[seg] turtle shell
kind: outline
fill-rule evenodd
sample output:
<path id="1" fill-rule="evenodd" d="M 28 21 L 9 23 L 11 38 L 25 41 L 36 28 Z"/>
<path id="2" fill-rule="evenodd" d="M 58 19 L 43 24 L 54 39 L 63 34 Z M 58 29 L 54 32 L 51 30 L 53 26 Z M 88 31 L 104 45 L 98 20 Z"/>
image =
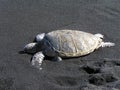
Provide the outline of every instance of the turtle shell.
<path id="1" fill-rule="evenodd" d="M 46 37 L 47 39 L 55 50 L 57 51 L 59 56 L 64 57 L 74 57 L 81 56 L 91 53 L 89 52 L 93 52 L 96 49 L 100 47 L 100 43 L 102 42 L 102 38 L 101 40 L 100 38 L 95 36 L 95 35 L 81 31 L 73 30 L 56 30 L 58 31 L 53 31 L 46 34 Z"/>

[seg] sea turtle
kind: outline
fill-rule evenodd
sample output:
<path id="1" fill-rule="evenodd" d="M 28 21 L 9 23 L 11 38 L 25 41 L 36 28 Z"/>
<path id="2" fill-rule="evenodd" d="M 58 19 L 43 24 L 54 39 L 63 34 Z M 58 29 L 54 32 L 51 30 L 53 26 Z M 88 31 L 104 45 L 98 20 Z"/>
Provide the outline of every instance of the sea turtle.
<path id="1" fill-rule="evenodd" d="M 92 52 L 100 47 L 104 47 L 108 46 L 108 47 L 116 45 L 114 43 L 108 42 L 103 42 L 103 35 L 98 33 L 99 34 L 93 34 L 81 31 L 75 30 L 55 30 L 57 31 L 53 31 L 46 34 L 45 33 L 39 34 L 35 37 L 36 42 L 31 43 L 27 44 L 24 48 L 24 52 L 28 53 L 32 53 L 34 54 L 32 58 L 32 65 L 36 66 L 37 68 L 42 69 L 41 66 L 43 60 L 45 56 L 55 57 L 54 58 L 54 59 L 60 61 L 65 57 L 76 57 L 86 55 Z"/>

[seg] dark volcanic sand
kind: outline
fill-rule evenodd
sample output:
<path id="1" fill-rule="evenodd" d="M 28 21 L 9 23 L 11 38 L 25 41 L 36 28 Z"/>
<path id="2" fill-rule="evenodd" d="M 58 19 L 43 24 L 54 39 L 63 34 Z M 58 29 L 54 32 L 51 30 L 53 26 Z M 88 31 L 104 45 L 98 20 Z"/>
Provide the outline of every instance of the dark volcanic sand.
<path id="1" fill-rule="evenodd" d="M 0 51 L 0 90 L 120 90 L 120 0 L 0 0 L 0 46 L 1 50 Z M 89 32 L 94 33 L 101 33 L 105 36 L 105 41 L 110 41 L 116 43 L 116 47 L 106 48 L 101 48 L 90 54 L 86 56 L 78 58 L 66 59 L 61 62 L 56 62 L 48 60 L 45 60 L 42 65 L 43 69 L 44 70 L 40 71 L 32 66 L 31 67 L 30 60 L 32 56 L 27 54 L 19 54 L 19 51 L 23 49 L 24 45 L 28 43 L 33 41 L 34 37 L 39 33 L 44 32 L 48 32 L 57 29 L 67 29 L 80 30 Z"/>

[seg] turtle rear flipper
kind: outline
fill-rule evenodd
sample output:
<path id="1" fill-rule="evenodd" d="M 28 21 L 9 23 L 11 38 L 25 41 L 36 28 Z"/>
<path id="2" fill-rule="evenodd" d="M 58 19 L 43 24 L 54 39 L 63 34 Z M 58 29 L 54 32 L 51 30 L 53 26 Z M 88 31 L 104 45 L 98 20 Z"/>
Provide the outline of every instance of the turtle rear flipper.
<path id="1" fill-rule="evenodd" d="M 101 47 L 108 47 L 115 46 L 115 43 L 109 42 L 102 42 L 101 45 Z"/>
<path id="2" fill-rule="evenodd" d="M 100 38 L 103 39 L 104 37 L 105 36 L 99 33 L 98 33 L 96 34 L 95 35 L 95 36 Z"/>
<path id="3" fill-rule="evenodd" d="M 55 56 L 53 59 L 53 61 L 62 61 L 62 58 L 58 56 Z"/>

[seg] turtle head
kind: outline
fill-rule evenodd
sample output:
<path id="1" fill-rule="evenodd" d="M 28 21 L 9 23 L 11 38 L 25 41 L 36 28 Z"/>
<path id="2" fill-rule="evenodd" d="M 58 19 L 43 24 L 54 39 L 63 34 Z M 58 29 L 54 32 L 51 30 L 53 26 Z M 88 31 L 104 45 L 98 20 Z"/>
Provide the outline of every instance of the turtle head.
<path id="1" fill-rule="evenodd" d="M 37 52 L 37 45 L 38 47 L 37 43 L 30 43 L 26 45 L 25 44 L 24 51 L 25 53 L 29 53 L 32 54 Z"/>
<path id="2" fill-rule="evenodd" d="M 42 48 L 42 41 L 45 36 L 45 33 L 41 33 L 43 34 L 38 34 L 35 38 L 35 42 L 31 43 L 30 43 L 26 45 L 25 46 L 23 51 L 26 53 L 30 53 L 31 54 L 36 53 L 36 52 L 41 50 Z"/>

